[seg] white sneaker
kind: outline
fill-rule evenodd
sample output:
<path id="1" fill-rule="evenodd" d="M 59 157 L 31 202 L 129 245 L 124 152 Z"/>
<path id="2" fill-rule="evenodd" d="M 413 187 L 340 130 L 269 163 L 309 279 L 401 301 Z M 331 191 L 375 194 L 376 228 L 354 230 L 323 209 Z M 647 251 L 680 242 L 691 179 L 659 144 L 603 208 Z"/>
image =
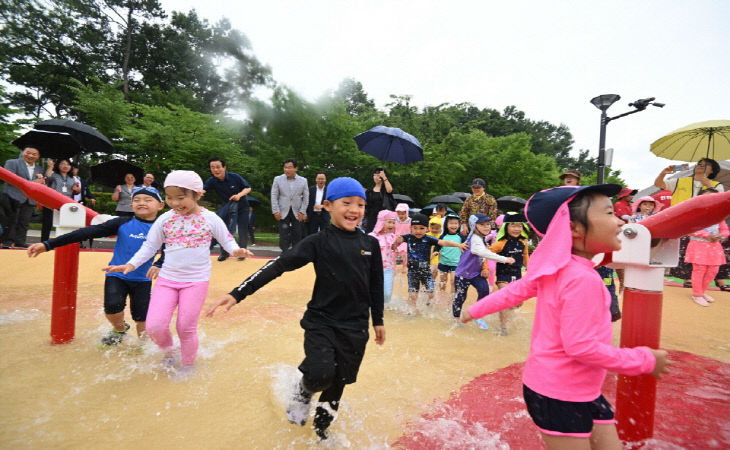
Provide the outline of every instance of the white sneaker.
<path id="1" fill-rule="evenodd" d="M 693 301 L 697 304 L 705 307 L 709 306 L 709 304 L 704 297 L 700 296 L 692 296 Z"/>
<path id="2" fill-rule="evenodd" d="M 304 426 L 308 419 L 311 407 L 311 397 L 307 398 L 304 397 L 301 392 L 300 383 L 297 383 L 296 387 L 287 407 L 286 412 L 286 416 L 290 423 L 302 426 Z"/>

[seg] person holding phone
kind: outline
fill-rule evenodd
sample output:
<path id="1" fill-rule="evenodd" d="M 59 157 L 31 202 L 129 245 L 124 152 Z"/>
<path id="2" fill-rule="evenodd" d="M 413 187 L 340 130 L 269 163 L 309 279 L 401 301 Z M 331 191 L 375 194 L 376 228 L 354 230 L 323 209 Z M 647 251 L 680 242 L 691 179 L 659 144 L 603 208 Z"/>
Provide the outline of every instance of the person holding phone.
<path id="1" fill-rule="evenodd" d="M 659 188 L 671 192 L 671 207 L 684 201 L 697 196 L 706 189 L 713 188 L 720 192 L 724 192 L 724 187 L 721 183 L 714 181 L 720 170 L 719 162 L 709 158 L 703 158 L 695 165 L 690 176 L 675 178 L 664 180 L 665 176 L 684 169 L 680 166 L 671 165 L 663 169 L 655 180 L 654 185 Z M 692 265 L 684 259 L 690 237 L 686 236 L 680 239 L 679 262 L 677 266 L 669 270 L 671 276 L 684 280 L 683 287 L 691 288 L 691 281 Z"/>
<path id="2" fill-rule="evenodd" d="M 366 233 L 372 232 L 377 221 L 377 217 L 379 212 L 384 209 L 394 210 L 395 204 L 392 195 L 393 188 L 384 169 L 381 167 L 374 169 L 373 176 L 374 186 L 366 190 L 366 202 L 367 202 L 365 215 L 366 219 L 365 228 Z"/>

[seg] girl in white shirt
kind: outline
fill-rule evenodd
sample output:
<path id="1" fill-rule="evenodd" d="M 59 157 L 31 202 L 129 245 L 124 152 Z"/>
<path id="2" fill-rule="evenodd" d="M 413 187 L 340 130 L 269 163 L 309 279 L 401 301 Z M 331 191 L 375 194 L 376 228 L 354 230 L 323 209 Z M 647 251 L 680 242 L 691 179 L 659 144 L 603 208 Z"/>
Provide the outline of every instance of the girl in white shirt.
<path id="1" fill-rule="evenodd" d="M 246 257 L 254 255 L 250 251 L 240 248 L 220 217 L 198 204 L 203 186 L 202 179 L 193 171 L 172 171 L 164 182 L 166 204 L 172 209 L 161 215 L 152 226 L 142 247 L 125 265 L 104 267 L 107 272 L 130 272 L 154 256 L 164 243 L 165 259 L 152 292 L 146 322 L 146 333 L 165 353 L 163 365 L 171 370 L 175 365 L 173 343 L 170 325 L 174 311 L 178 309 L 176 327 L 180 342 L 182 367 L 178 373 L 185 374 L 193 369 L 198 347 L 197 326 L 199 315 L 207 294 L 211 268 L 210 245 L 214 237 L 227 252 L 237 257 Z"/>

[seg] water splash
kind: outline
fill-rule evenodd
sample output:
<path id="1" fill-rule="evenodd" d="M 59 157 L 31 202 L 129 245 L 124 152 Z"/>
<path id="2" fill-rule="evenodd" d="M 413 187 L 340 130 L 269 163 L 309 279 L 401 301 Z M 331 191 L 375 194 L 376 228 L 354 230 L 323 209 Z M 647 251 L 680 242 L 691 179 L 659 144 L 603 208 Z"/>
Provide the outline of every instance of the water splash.
<path id="1" fill-rule="evenodd" d="M 3 311 L 0 315 L 0 326 L 3 326 L 11 324 L 30 321 L 47 318 L 48 314 L 37 309 L 33 308 L 28 310 L 22 310 L 18 309 L 8 312 Z"/>

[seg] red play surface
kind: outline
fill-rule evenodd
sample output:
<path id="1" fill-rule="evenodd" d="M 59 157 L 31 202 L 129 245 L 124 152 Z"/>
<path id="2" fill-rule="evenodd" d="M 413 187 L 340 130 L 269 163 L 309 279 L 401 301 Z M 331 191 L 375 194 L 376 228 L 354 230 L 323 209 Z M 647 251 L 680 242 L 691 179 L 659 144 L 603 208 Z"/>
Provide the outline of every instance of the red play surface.
<path id="1" fill-rule="evenodd" d="M 403 436 L 394 443 L 396 448 L 424 449 L 467 448 L 544 448 L 539 434 L 526 411 L 522 398 L 521 374 L 523 362 L 476 378 L 457 392 L 453 393 L 447 402 L 434 404 L 431 412 L 410 425 Z M 674 361 L 671 374 L 658 381 L 654 437 L 645 448 L 674 449 L 678 448 L 709 449 L 730 448 L 730 364 L 680 351 L 670 351 L 670 358 Z M 615 405 L 616 374 L 609 374 L 604 385 L 604 395 Z"/>

